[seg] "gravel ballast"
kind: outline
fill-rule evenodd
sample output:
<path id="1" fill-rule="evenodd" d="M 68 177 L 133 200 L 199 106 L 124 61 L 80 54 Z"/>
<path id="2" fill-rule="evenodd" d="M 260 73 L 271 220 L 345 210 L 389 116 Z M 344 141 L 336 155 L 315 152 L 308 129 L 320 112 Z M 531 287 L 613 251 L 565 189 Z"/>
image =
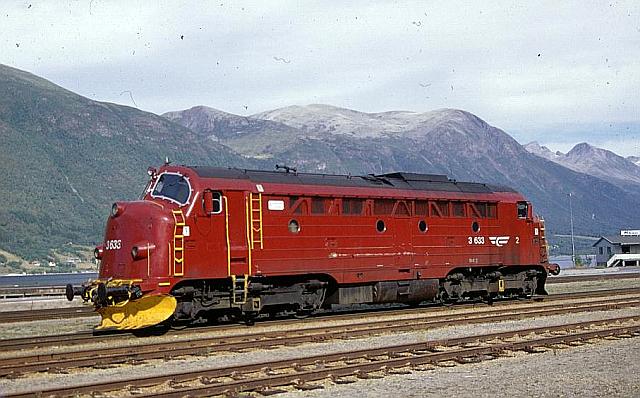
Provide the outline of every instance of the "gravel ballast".
<path id="1" fill-rule="evenodd" d="M 59 385 L 76 384 L 99 381 L 114 378 L 129 378 L 133 376 L 156 375 L 168 372 L 178 372 L 205 368 L 222 367 L 279 359 L 295 358 L 300 356 L 321 355 L 338 352 L 343 352 L 389 345 L 397 345 L 439 339 L 443 339 L 546 326 L 633 315 L 640 316 L 640 308 L 545 317 L 487 324 L 463 325 L 415 332 L 345 340 L 335 340 L 324 343 L 306 344 L 293 347 L 281 347 L 271 350 L 258 350 L 239 353 L 226 353 L 214 354 L 204 357 L 187 357 L 175 360 L 154 360 L 137 366 L 121 365 L 106 369 L 83 369 L 69 370 L 69 374 L 34 374 L 11 380 L 0 380 L 0 392 L 19 391 L 27 391 Z"/>
<path id="2" fill-rule="evenodd" d="M 389 396 L 392 391 L 395 397 L 533 397 L 640 397 L 640 360 L 640 338 L 598 341 L 598 343 L 535 354 L 526 354 L 473 364 L 460 365 L 449 368 L 438 367 L 433 370 L 412 372 L 406 375 L 390 375 L 382 379 L 360 380 L 352 384 L 323 383 L 324 389 L 320 390 L 291 392 L 277 396 L 281 398 L 306 397 L 320 398 L 329 397 L 378 397 Z"/>
<path id="3" fill-rule="evenodd" d="M 390 376 L 380 380 L 363 380 L 347 385 L 337 385 L 327 382 L 324 390 L 305 392 L 296 391 L 286 396 L 387 396 L 391 392 L 396 396 L 509 396 L 640 396 L 637 378 L 640 354 L 640 338 L 612 341 L 601 341 L 596 344 L 530 355 L 519 355 L 471 365 L 461 365 L 451 368 L 438 368 L 432 371 Z M 390 345 L 466 336 L 512 330 L 610 318 L 618 316 L 640 315 L 640 307 L 619 310 L 547 317 L 485 324 L 467 325 L 364 338 L 333 341 L 289 347 L 280 347 L 267 351 L 257 350 L 239 353 L 222 353 L 164 361 L 156 360 L 139 365 L 119 365 L 105 369 L 70 369 L 68 374 L 32 374 L 14 379 L 0 379 L 0 397 L 3 393 L 41 389 L 56 386 L 101 381 L 113 378 L 126 378 L 215 367 L 224 367 L 261 361 L 317 355 Z M 94 317 L 75 319 L 0 325 L 0 337 L 7 338 L 87 330 L 97 321 Z M 549 285 L 549 293 L 558 293 L 617 288 L 639 287 L 640 279 L 583 282 Z M 322 321 L 326 326 L 338 322 L 327 319 Z M 290 322 L 283 322 L 282 327 L 290 327 Z"/>

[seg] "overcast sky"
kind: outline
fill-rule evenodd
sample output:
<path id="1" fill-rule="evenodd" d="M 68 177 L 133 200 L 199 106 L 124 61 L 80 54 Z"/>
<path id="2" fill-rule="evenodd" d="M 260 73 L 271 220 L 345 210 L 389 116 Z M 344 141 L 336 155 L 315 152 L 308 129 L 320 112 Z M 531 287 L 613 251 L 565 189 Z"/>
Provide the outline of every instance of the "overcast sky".
<path id="1" fill-rule="evenodd" d="M 27 70 L 92 99 L 125 104 L 156 113 L 188 108 L 200 104 L 243 115 L 295 104 L 325 103 L 370 112 L 397 110 L 426 111 L 443 107 L 464 109 L 509 132 L 523 144 L 533 139 L 565 152 L 576 142 L 587 141 L 626 155 L 640 155 L 640 2 L 497 2 L 375 2 L 245 2 L 224 0 L 196 2 L 89 1 L 3 1 L 0 7 L 0 63 Z"/>

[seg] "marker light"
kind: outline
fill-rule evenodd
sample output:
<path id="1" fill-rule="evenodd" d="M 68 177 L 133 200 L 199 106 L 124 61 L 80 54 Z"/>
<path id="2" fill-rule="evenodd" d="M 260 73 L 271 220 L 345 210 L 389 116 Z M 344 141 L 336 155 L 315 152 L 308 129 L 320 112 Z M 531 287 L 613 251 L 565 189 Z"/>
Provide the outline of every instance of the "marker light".
<path id="1" fill-rule="evenodd" d="M 104 252 L 104 248 L 101 244 L 100 246 L 95 247 L 94 252 L 94 257 L 99 260 L 102 259 Z"/>
<path id="2" fill-rule="evenodd" d="M 116 202 L 117 203 L 113 203 L 111 210 L 111 217 L 115 218 L 116 217 L 120 214 L 121 214 L 124 209 L 122 205 Z"/>

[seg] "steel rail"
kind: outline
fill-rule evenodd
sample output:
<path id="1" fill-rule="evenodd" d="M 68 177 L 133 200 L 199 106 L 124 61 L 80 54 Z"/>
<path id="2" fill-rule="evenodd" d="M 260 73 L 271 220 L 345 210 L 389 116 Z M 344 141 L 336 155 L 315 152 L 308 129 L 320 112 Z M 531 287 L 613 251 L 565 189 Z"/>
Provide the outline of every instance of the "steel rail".
<path id="1" fill-rule="evenodd" d="M 31 297 L 61 297 L 65 295 L 65 286 L 22 286 L 18 287 L 12 286 L 5 286 L 0 288 L 0 299 Z"/>
<path id="2" fill-rule="evenodd" d="M 0 351 L 15 350 L 23 350 L 61 345 L 70 346 L 92 343 L 107 342 L 130 337 L 130 333 L 118 333 L 94 335 L 90 330 L 85 332 L 7 339 L 0 339 Z M 268 326 L 272 324 L 282 325 L 283 321 L 302 325 L 317 322 L 319 318 L 330 317 L 331 320 L 343 321 L 350 320 L 360 320 L 363 313 L 372 316 L 390 316 L 412 314 L 420 314 L 427 315 L 433 313 L 450 312 L 452 307 L 434 306 L 429 307 L 364 310 L 358 310 L 343 312 L 337 312 L 321 313 L 303 320 L 292 319 L 258 322 L 259 326 Z M 611 300 L 614 295 L 640 294 L 640 288 L 633 288 L 629 289 L 620 289 L 573 293 L 555 294 L 544 297 L 542 306 L 557 301 L 565 301 L 604 297 Z M 475 313 L 487 311 L 491 311 L 492 307 L 499 307 L 530 308 L 534 306 L 541 306 L 535 301 L 511 301 L 496 301 L 491 307 L 483 303 L 460 304 L 453 307 L 457 310 L 470 309 Z M 237 329 L 248 330 L 243 324 L 229 324 L 195 327 L 170 331 L 174 334 L 184 334 L 205 333 L 215 331 L 225 331 Z"/>
<path id="3" fill-rule="evenodd" d="M 495 358 L 505 351 L 521 350 L 535 353 L 535 348 L 613 336 L 630 336 L 640 334 L 640 316 L 629 316 L 609 319 L 516 330 L 496 333 L 359 350 L 232 366 L 223 368 L 217 367 L 188 372 L 178 372 L 140 378 L 119 379 L 73 386 L 6 394 L 7 397 L 47 396 L 64 396 L 130 389 L 136 389 L 137 396 L 153 396 L 159 394 L 167 397 L 206 396 L 238 393 L 294 384 L 301 386 L 311 381 L 352 376 L 361 376 L 373 372 L 388 372 L 393 369 L 432 365 L 445 361 L 468 362 L 472 360 Z M 138 389 L 158 386 L 166 383 L 171 390 L 162 392 L 155 391 L 141 395 Z M 627 322 L 637 323 L 629 326 L 619 326 L 602 330 L 583 330 L 588 328 L 609 326 Z M 537 337 L 531 336 L 564 331 L 568 334 Z M 184 387 L 179 383 L 199 381 L 201 385 Z M 504 341 L 518 336 L 524 340 L 513 342 Z"/>
<path id="4" fill-rule="evenodd" d="M 47 309 L 24 310 L 18 311 L 0 311 L 0 323 L 10 323 L 34 321 L 40 320 L 61 319 L 83 317 L 97 316 L 92 307 L 61 307 L 63 308 Z"/>
<path id="5" fill-rule="evenodd" d="M 140 345 L 89 349 L 68 352 L 4 357 L 0 366 L 0 376 L 26 372 L 56 370 L 75 367 L 123 363 L 154 359 L 168 359 L 172 357 L 188 355 L 201 355 L 213 352 L 232 351 L 325 341 L 335 339 L 365 336 L 439 328 L 449 326 L 492 322 L 571 313 L 601 311 L 640 306 L 640 298 L 633 300 L 624 298 L 610 300 L 597 304 L 590 303 L 564 304 L 549 308 L 496 309 L 479 314 L 445 314 L 428 317 L 415 317 L 406 319 L 369 321 L 340 326 L 316 327 L 294 331 L 262 332 L 220 337 L 201 337 L 171 342 L 169 348 L 166 341 Z"/>
<path id="6" fill-rule="evenodd" d="M 567 276 L 551 276 L 547 277 L 546 284 L 550 284 L 573 283 L 578 282 L 601 281 L 611 280 L 628 279 L 640 279 L 640 272 L 625 272 L 627 273 L 615 274 L 577 275 Z"/>

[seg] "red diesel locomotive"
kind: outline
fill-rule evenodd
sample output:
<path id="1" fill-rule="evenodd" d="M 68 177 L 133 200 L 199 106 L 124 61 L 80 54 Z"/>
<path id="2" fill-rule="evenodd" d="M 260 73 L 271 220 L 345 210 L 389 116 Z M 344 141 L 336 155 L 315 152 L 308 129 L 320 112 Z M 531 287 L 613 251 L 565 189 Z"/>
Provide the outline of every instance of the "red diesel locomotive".
<path id="1" fill-rule="evenodd" d="M 149 168 L 150 180 L 141 201 L 114 203 L 106 226 L 104 242 L 94 250 L 101 262 L 98 279 L 80 287 L 67 286 L 67 296 L 71 301 L 76 294 L 93 303 L 103 319 L 97 329 L 140 329 L 168 321 L 190 321 L 225 315 L 241 316 L 249 322 L 258 314 L 291 311 L 303 315 L 332 304 L 450 302 L 472 299 L 492 300 L 499 297 L 529 297 L 534 294 L 546 294 L 544 286 L 548 272 L 558 272 L 557 265 L 548 263 L 543 220 L 533 215 L 531 204 L 512 188 L 450 180 L 446 176 L 405 173 L 359 176 L 297 173 L 292 168 L 276 172 L 220 168 L 165 165 L 158 170 Z"/>

